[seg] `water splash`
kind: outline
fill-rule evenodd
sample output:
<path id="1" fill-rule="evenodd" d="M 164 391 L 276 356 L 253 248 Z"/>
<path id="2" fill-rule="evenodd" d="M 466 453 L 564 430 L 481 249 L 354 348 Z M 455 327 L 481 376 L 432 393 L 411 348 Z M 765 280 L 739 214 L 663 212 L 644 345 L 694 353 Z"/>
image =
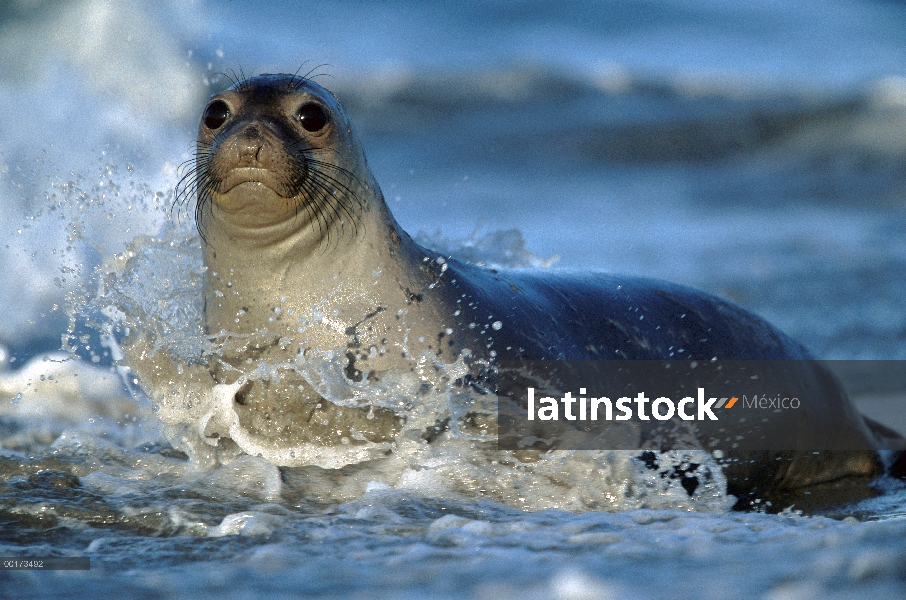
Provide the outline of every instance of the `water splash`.
<path id="1" fill-rule="evenodd" d="M 654 506 L 723 512 L 732 506 L 719 465 L 706 452 L 663 454 L 655 469 L 630 452 L 504 452 L 496 450 L 494 396 L 459 384 L 471 367 L 463 357 L 448 365 L 429 355 L 413 355 L 406 367 L 356 381 L 346 377 L 343 348 L 308 348 L 289 363 L 274 364 L 261 360 L 245 368 L 233 384 L 217 384 L 208 370 L 222 355 L 223 349 L 203 334 L 202 286 L 204 273 L 197 234 L 184 227 L 168 224 L 158 236 L 137 238 L 122 252 L 103 262 L 96 293 L 84 306 L 101 329 L 135 395 L 150 398 L 155 418 L 163 421 L 170 443 L 187 454 L 197 470 L 221 468 L 249 455 L 289 469 L 303 469 L 307 473 L 309 492 L 319 497 L 350 501 L 378 485 L 434 497 L 487 498 L 523 509 L 614 510 Z M 283 415 L 269 415 L 273 430 L 257 428 L 236 402 L 236 395 L 248 381 L 284 381 L 294 377 L 339 409 L 392 410 L 404 423 L 391 441 L 375 442 L 354 435 L 333 445 L 302 442 L 290 435 L 273 434 L 295 422 L 289 398 Z M 678 466 L 694 462 L 699 465 L 699 486 L 691 496 L 676 477 L 668 476 Z M 352 470 L 343 488 L 318 483 L 311 469 Z M 306 334 L 331 325 L 314 310 L 304 317 Z M 485 254 L 494 261 L 512 260 L 511 245 Z M 500 235 L 491 233 L 487 244 L 478 239 L 477 246 L 494 249 Z M 250 343 L 241 336 L 232 336 L 230 343 Z"/>

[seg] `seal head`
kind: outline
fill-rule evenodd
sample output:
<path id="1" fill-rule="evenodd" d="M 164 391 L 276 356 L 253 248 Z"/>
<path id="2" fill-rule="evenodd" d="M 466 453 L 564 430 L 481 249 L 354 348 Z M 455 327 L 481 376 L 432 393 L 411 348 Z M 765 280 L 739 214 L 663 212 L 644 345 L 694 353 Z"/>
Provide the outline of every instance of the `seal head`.
<path id="1" fill-rule="evenodd" d="M 203 112 L 199 127 L 196 178 L 198 197 L 196 216 L 200 232 L 204 235 L 212 219 L 220 220 L 222 227 L 239 236 L 273 241 L 286 232 L 286 224 L 297 230 L 313 229 L 317 236 L 327 239 L 338 230 L 356 227 L 366 206 L 359 196 L 374 183 L 362 178 L 356 167 L 364 162 L 364 156 L 355 140 L 345 112 L 334 97 L 318 85 L 304 78 L 273 75 L 265 75 L 241 82 L 212 98 Z"/>

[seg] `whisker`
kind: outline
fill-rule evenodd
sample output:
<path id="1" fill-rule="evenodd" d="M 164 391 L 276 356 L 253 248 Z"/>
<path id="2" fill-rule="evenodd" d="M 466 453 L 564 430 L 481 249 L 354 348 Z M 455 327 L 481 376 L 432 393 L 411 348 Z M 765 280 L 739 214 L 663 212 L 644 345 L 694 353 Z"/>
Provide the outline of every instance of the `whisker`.
<path id="1" fill-rule="evenodd" d="M 318 223 L 319 231 L 325 238 L 325 247 L 329 248 L 338 227 L 342 231 L 349 227 L 355 235 L 362 225 L 361 215 L 366 205 L 359 195 L 364 186 L 357 176 L 349 170 L 334 164 L 311 158 L 303 151 L 297 163 L 298 167 L 295 172 L 301 174 L 287 183 L 293 196 L 302 196 L 311 221 Z"/>
<path id="2" fill-rule="evenodd" d="M 193 157 L 180 164 L 177 169 L 179 179 L 175 187 L 174 201 L 170 208 L 170 217 L 172 218 L 174 209 L 179 208 L 177 215 L 178 220 L 182 208 L 187 208 L 197 194 L 199 187 L 204 187 L 211 145 L 200 141 L 196 146 Z"/>

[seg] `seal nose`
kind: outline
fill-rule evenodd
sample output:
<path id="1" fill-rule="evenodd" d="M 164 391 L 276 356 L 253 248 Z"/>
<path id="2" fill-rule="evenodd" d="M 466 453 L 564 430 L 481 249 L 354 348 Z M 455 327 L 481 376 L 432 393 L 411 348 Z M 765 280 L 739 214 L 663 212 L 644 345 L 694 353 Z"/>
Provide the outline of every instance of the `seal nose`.
<path id="1" fill-rule="evenodd" d="M 260 131 L 256 125 L 249 125 L 243 132 L 238 144 L 239 145 L 240 163 L 243 166 L 259 166 L 262 146 Z"/>

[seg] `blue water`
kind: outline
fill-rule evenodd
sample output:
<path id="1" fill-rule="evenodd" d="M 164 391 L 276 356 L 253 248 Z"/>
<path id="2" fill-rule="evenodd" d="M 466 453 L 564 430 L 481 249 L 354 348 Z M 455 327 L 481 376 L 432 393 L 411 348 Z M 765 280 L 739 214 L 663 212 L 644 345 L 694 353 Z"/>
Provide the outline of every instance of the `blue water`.
<path id="1" fill-rule="evenodd" d="M 62 3 L 21 3 L 0 10 L 0 225 L 3 371 L 0 380 L 0 555 L 90 555 L 91 572 L 0 572 L 0 591 L 20 597 L 109 595 L 116 590 L 152 597 L 198 595 L 370 597 L 583 598 L 639 597 L 898 598 L 906 594 L 905 491 L 897 482 L 881 481 L 879 498 L 824 516 L 733 514 L 719 489 L 692 501 L 680 490 L 659 487 L 613 457 L 601 464 L 616 491 L 607 506 L 590 502 L 594 486 L 583 457 L 550 459 L 537 477 L 553 485 L 527 498 L 531 510 L 516 509 L 494 485 L 509 474 L 472 468 L 468 453 L 423 461 L 390 484 L 365 470 L 352 473 L 278 467 L 250 456 L 214 470 L 195 465 L 169 446 L 145 400 L 127 394 L 102 337 L 80 309 L 98 292 L 98 264 L 111 264 L 138 235 L 191 241 L 191 218 L 170 206 L 179 164 L 190 158 L 198 115 L 206 97 L 228 84 L 222 73 L 309 72 L 346 104 L 392 212 L 407 231 L 435 248 L 485 263 L 595 269 L 669 279 L 721 294 L 760 314 L 806 344 L 820 358 L 906 359 L 906 210 L 906 5 L 894 1 L 760 2 L 715 1 L 376 3 L 172 1 L 151 8 L 143 3 L 72 0 Z M 902 422 L 902 405 L 863 401 L 892 425 Z M 174 301 L 164 284 L 146 289 L 149 306 Z M 66 333 L 80 359 L 56 354 Z M 132 248 L 164 253 L 146 239 Z"/>

